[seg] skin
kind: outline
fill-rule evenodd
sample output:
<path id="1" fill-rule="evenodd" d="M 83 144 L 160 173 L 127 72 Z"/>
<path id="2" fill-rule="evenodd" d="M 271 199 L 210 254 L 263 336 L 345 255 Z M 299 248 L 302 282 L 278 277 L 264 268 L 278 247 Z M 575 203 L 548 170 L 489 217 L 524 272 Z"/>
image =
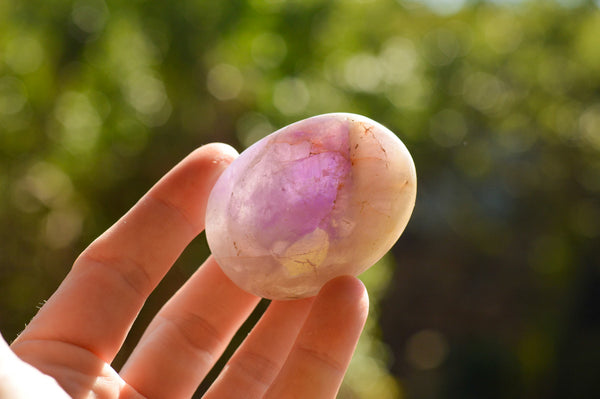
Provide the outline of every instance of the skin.
<path id="1" fill-rule="evenodd" d="M 0 398 L 18 399 L 39 397 L 52 398 L 189 398 L 206 375 L 260 299 L 238 288 L 225 276 L 211 256 L 201 266 L 156 315 L 121 371 L 117 371 L 110 367 L 146 299 L 190 241 L 204 229 L 204 216 L 208 194 L 219 175 L 238 154 L 232 148 L 223 144 L 209 144 L 196 150 L 171 170 L 125 215 L 81 254 L 62 284 L 10 347 L 0 338 Z M 292 301 L 273 301 L 254 329 L 234 354 L 221 374 L 206 394 L 205 398 L 335 398 L 368 314 L 368 298 L 364 286 L 356 277 L 342 276 L 327 283 L 316 297 Z"/>

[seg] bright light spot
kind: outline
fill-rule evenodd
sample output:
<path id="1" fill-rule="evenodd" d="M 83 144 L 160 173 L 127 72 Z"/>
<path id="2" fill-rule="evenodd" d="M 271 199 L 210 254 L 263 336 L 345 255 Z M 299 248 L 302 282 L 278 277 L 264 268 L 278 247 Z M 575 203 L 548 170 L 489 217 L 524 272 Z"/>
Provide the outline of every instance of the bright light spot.
<path id="1" fill-rule="evenodd" d="M 14 203 L 24 211 L 32 211 L 38 209 L 38 204 L 42 204 L 47 207 L 54 207 L 66 204 L 72 196 L 73 188 L 70 178 L 61 170 L 52 164 L 45 162 L 40 162 L 35 164 L 29 169 L 24 177 L 20 179 L 14 189 L 13 195 Z M 21 202 L 26 205 L 21 208 Z"/>
<path id="2" fill-rule="evenodd" d="M 55 111 L 56 118 L 68 129 L 77 129 L 86 128 L 92 126 L 97 126 L 101 124 L 100 117 L 86 95 L 78 92 L 67 92 L 59 98 Z"/>
<path id="3" fill-rule="evenodd" d="M 524 3 L 527 0 L 490 0 L 490 2 L 504 6 L 518 6 Z"/>
<path id="4" fill-rule="evenodd" d="M 394 37 L 387 40 L 383 47 L 379 57 L 385 76 L 385 80 L 390 84 L 398 84 L 405 83 L 414 76 L 418 64 L 417 53 L 413 43 L 408 39 L 401 37 Z"/>
<path id="5" fill-rule="evenodd" d="M 163 82 L 149 73 L 131 73 L 125 81 L 125 94 L 128 101 L 137 111 L 138 119 L 148 126 L 159 126 L 165 123 L 169 118 L 172 109 Z"/>
<path id="6" fill-rule="evenodd" d="M 553 0 L 555 1 L 561 6 L 567 8 L 577 8 L 585 4 L 587 0 Z M 600 4 L 600 0 L 596 0 L 596 4 Z"/>
<path id="7" fill-rule="evenodd" d="M 368 92 L 373 92 L 377 90 L 383 77 L 383 70 L 380 62 L 378 58 L 369 54 L 364 53 L 355 55 L 346 62 L 344 73 L 347 82 L 354 90 Z"/>
<path id="8" fill-rule="evenodd" d="M 207 87 L 210 93 L 216 98 L 221 101 L 230 100 L 236 98 L 241 91 L 244 82 L 243 77 L 238 68 L 229 64 L 218 64 L 209 71 L 207 77 Z"/>
<path id="9" fill-rule="evenodd" d="M 15 77 L 6 76 L 0 78 L 0 114 L 7 115 L 12 115 L 17 113 L 22 110 L 27 101 L 26 89 L 23 83 Z"/>
<path id="10" fill-rule="evenodd" d="M 441 15 L 449 15 L 454 14 L 461 10 L 465 4 L 466 0 L 420 0 L 420 2 L 424 4 L 435 13 Z"/>
<path id="11" fill-rule="evenodd" d="M 333 86 L 341 88 L 347 86 L 347 82 L 345 79 L 345 66 L 348 60 L 351 56 L 351 53 L 340 49 L 332 51 L 325 57 L 323 64 L 324 70 L 324 76 L 328 83 Z"/>
<path id="12" fill-rule="evenodd" d="M 462 51 L 461 44 L 455 33 L 448 29 L 441 28 L 430 32 L 424 37 L 424 45 L 425 55 L 428 61 L 433 65 L 441 66 L 450 64 L 456 57 L 460 55 Z"/>
<path id="13" fill-rule="evenodd" d="M 237 123 L 236 129 L 238 138 L 245 147 L 249 147 L 251 145 L 274 131 L 273 127 L 266 116 L 262 114 L 254 112 L 248 112 L 240 117 Z"/>
<path id="14" fill-rule="evenodd" d="M 365 348 L 360 347 L 364 346 L 363 341 L 359 341 L 359 345 L 353 357 L 345 378 L 341 393 L 338 397 L 349 398 L 374 399 L 396 399 L 403 398 L 402 389 L 399 383 L 394 377 L 390 375 L 387 369 L 386 364 L 379 359 L 381 355 L 372 353 Z M 347 395 L 343 395 L 346 389 L 351 392 Z M 376 338 L 371 338 L 372 342 Z"/>
<path id="15" fill-rule="evenodd" d="M 59 138 L 71 150 L 76 152 L 85 151 L 91 149 L 95 144 L 100 131 L 102 120 L 100 116 L 86 94 L 70 91 L 63 94 L 58 100 L 54 112 L 56 118 L 64 127 Z"/>
<path id="16" fill-rule="evenodd" d="M 67 246 L 77 238 L 81 232 L 83 217 L 73 206 L 68 208 L 53 210 L 46 217 L 44 233 L 44 239 L 47 245 L 53 248 L 62 248 Z"/>
<path id="17" fill-rule="evenodd" d="M 142 70 L 148 69 L 152 65 L 159 64 L 163 55 L 160 49 L 148 36 L 134 18 L 126 18 L 122 15 L 116 15 L 114 20 L 108 25 L 106 30 L 103 34 L 103 42 L 105 42 L 106 50 L 103 57 L 98 61 L 100 65 L 106 64 L 111 73 L 123 79 L 128 79 L 130 74 L 134 74 Z"/>
<path id="18" fill-rule="evenodd" d="M 131 74 L 127 80 L 125 93 L 128 101 L 138 112 L 149 115 L 158 112 L 164 105 L 167 100 L 167 97 L 164 85 L 162 81 L 148 74 L 143 73 Z"/>
<path id="19" fill-rule="evenodd" d="M 252 42 L 251 49 L 251 54 L 253 59 L 256 64 L 264 68 L 273 68 L 279 66 L 285 57 L 287 51 L 287 47 L 284 39 L 280 35 L 269 32 L 258 35 Z"/>
<path id="20" fill-rule="evenodd" d="M 428 101 L 431 94 L 431 90 L 430 83 L 426 80 L 422 78 L 416 78 L 410 80 L 403 85 L 390 87 L 386 90 L 386 95 L 393 105 L 401 109 L 422 109 L 429 106 Z"/>
<path id="21" fill-rule="evenodd" d="M 323 113 L 331 112 L 335 112 L 341 109 L 348 109 L 349 107 L 348 103 L 351 101 L 345 93 L 340 88 L 325 81 L 320 80 L 318 81 L 312 81 L 309 89 L 311 96 L 311 108 L 314 110 L 318 110 Z"/>
<path id="22" fill-rule="evenodd" d="M 288 115 L 298 114 L 304 111 L 310 99 L 310 94 L 306 85 L 301 79 L 295 78 L 285 78 L 276 84 L 273 95 L 273 102 L 276 108 L 282 113 Z"/>
<path id="23" fill-rule="evenodd" d="M 76 26 L 83 31 L 89 33 L 96 33 L 103 29 L 108 18 L 108 10 L 103 0 L 80 0 L 74 4 L 71 15 L 73 21 Z"/>
<path id="24" fill-rule="evenodd" d="M 600 150 L 600 104 L 595 104 L 586 109 L 579 119 L 579 124 L 582 144 L 585 146 L 589 145 L 598 150 Z"/>
<path id="25" fill-rule="evenodd" d="M 502 81 L 494 76 L 483 72 L 479 72 L 469 75 L 465 80 L 463 86 L 463 94 L 465 101 L 473 107 L 481 111 L 494 111 L 501 106 L 506 98 L 506 88 Z"/>
<path id="26" fill-rule="evenodd" d="M 434 369 L 440 366 L 446 358 L 448 350 L 448 345 L 443 335 L 439 332 L 434 330 L 426 329 L 416 333 L 409 338 L 406 345 L 406 360 L 415 368 L 421 370 L 429 370 Z"/>
<path id="27" fill-rule="evenodd" d="M 20 35 L 13 38 L 9 39 L 4 50 L 3 58 L 7 65 L 15 72 L 19 74 L 27 74 L 36 71 L 42 63 L 44 59 L 44 51 L 38 39 L 30 35 Z M 0 50 L 0 57 L 2 56 L 2 52 Z"/>

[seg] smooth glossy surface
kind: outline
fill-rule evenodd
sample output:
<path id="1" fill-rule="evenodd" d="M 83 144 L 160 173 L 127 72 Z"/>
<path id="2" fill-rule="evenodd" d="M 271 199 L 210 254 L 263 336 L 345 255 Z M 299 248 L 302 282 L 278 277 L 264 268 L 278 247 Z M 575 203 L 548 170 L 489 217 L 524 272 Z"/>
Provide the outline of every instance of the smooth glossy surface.
<path id="1" fill-rule="evenodd" d="M 326 282 L 339 275 L 358 275 L 372 265 L 386 253 L 397 240 L 407 224 L 414 206 L 416 191 L 416 172 L 411 156 L 401 141 L 385 127 L 365 117 L 352 114 L 337 113 L 316 116 L 285 127 L 257 142 L 242 153 L 219 178 L 209 197 L 206 218 L 206 234 L 210 249 L 224 272 L 243 289 L 260 296 L 272 299 L 293 299 L 315 295 Z"/>

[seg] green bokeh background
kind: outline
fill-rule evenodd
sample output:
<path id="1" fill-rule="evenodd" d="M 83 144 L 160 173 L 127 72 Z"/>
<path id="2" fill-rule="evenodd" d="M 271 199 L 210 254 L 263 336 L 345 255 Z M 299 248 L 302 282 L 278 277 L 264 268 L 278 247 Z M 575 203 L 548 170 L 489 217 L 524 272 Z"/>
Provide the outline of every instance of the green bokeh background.
<path id="1" fill-rule="evenodd" d="M 363 277 L 372 297 L 371 317 L 339 396 L 344 399 L 429 398 L 597 398 L 600 369 L 600 10 L 598 2 L 582 0 L 496 2 L 452 0 L 418 2 L 397 0 L 242 0 L 224 1 L 6 0 L 0 2 L 0 330 L 10 342 L 63 280 L 77 254 L 124 213 L 154 182 L 194 148 L 212 141 L 228 142 L 240 150 L 287 123 L 316 114 L 339 111 L 360 113 L 379 121 L 398 134 L 415 157 L 420 189 L 413 218 L 394 249 Z M 121 365 L 154 313 L 206 257 L 207 247 L 202 235 L 189 247 L 147 303 L 114 366 Z"/>

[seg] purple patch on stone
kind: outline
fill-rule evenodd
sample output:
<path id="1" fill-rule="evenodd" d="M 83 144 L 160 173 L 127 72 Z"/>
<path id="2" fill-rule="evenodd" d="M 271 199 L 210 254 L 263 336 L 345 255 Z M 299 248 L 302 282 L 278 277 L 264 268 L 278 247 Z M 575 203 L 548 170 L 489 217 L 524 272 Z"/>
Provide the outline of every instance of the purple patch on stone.
<path id="1" fill-rule="evenodd" d="M 279 241 L 292 242 L 313 231 L 318 227 L 333 235 L 330 216 L 340 189 L 347 189 L 350 182 L 351 163 L 349 153 L 349 141 L 347 127 L 340 124 L 334 128 L 314 130 L 308 135 L 306 127 L 280 138 L 276 136 L 266 142 L 263 148 L 257 155 L 258 162 L 252 162 L 249 166 L 248 175 L 261 177 L 252 181 L 238 180 L 236 194 L 231 199 L 229 210 L 232 219 L 238 223 L 251 218 L 254 224 L 252 230 L 259 234 L 254 238 L 267 248 Z"/>

